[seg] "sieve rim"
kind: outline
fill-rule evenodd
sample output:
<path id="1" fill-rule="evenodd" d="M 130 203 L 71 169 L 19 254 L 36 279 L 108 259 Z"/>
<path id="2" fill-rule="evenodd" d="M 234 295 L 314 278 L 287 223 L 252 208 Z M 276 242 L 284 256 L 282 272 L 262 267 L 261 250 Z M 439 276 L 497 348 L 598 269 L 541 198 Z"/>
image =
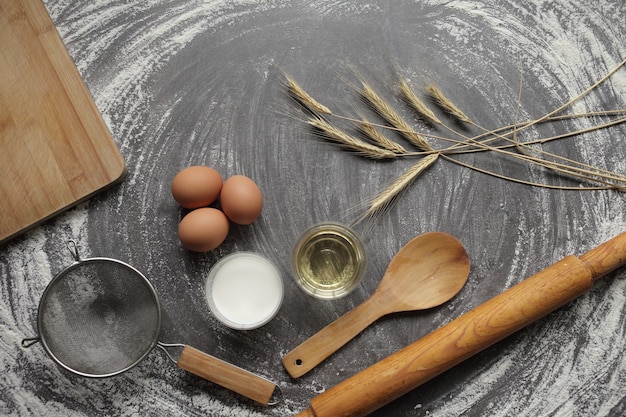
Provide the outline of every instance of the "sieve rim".
<path id="1" fill-rule="evenodd" d="M 161 307 L 157 292 L 146 276 L 133 266 L 127 263 L 117 259 L 106 257 L 95 257 L 80 259 L 76 252 L 75 261 L 56 274 L 47 285 L 38 303 L 37 318 L 37 324 L 38 338 L 49 357 L 58 365 L 64 369 L 77 375 L 92 378 L 105 378 L 121 374 L 129 370 L 145 359 L 150 352 L 157 346 L 162 324 L 162 316 Z M 45 326 L 43 322 L 44 319 L 42 313 L 50 293 L 56 284 L 73 271 L 88 264 L 98 263 L 96 262 L 105 262 L 117 264 L 131 271 L 142 279 L 154 302 L 157 314 L 156 328 L 155 334 L 149 346 L 142 355 L 132 363 L 121 369 L 112 372 L 95 374 L 82 371 L 73 368 L 62 361 L 57 356 L 50 347 L 46 338 Z"/>

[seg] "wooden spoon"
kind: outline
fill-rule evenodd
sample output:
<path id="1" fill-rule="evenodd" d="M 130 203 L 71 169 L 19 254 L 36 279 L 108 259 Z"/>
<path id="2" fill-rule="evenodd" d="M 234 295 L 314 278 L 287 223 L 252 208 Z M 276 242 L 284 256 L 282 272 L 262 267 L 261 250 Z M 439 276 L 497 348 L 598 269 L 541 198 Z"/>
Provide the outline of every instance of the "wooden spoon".
<path id="1" fill-rule="evenodd" d="M 293 378 L 300 377 L 312 369 L 344 345 L 364 329 L 382 316 L 396 312 L 428 309 L 443 304 L 457 294 L 465 284 L 469 275 L 470 263 L 464 247 L 457 239 L 448 234 L 440 232 L 429 232 L 412 239 L 392 259 L 376 291 L 364 302 L 321 330 L 283 357 L 282 364 Z"/>

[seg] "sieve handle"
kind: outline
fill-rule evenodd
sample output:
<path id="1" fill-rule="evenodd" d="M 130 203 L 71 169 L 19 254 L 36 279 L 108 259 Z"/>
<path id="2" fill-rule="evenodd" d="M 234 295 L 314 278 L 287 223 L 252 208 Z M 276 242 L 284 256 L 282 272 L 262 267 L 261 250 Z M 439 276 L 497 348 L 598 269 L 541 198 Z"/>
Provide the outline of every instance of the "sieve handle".
<path id="1" fill-rule="evenodd" d="M 183 349 L 177 363 L 180 368 L 237 393 L 262 404 L 269 405 L 277 386 L 270 381 L 224 361 L 202 352 L 190 346 L 186 345 Z"/>

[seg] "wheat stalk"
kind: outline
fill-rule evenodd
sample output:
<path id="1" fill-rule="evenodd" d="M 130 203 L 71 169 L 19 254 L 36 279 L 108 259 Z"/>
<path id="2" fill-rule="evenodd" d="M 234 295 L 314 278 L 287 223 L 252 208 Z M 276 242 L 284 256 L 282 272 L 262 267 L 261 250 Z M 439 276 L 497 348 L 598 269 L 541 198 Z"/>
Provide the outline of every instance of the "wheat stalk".
<path id="1" fill-rule="evenodd" d="M 450 150 L 455 147 L 446 148 L 440 151 L 443 154 L 449 156 L 456 154 L 462 154 L 489 151 L 495 151 L 497 152 L 516 147 L 525 147 L 544 156 L 548 156 L 557 160 L 563 161 L 562 167 L 578 171 L 579 176 L 586 179 L 592 179 L 584 177 L 595 176 L 603 179 L 603 180 L 626 184 L 626 176 L 620 175 L 608 170 L 603 169 L 570 159 L 548 152 L 529 147 L 533 144 L 540 144 L 550 141 L 590 132 L 605 128 L 626 122 L 626 118 L 619 118 L 609 122 L 582 129 L 568 132 L 564 134 L 534 140 L 526 142 L 510 143 L 504 145 L 492 146 L 487 145 L 490 139 L 479 141 L 470 149 L 458 149 Z M 527 160 L 523 157 L 519 156 L 520 159 L 524 159 L 528 162 L 544 165 L 544 160 L 537 158 L 533 161 Z M 586 113 L 576 115 L 576 117 L 588 116 Z M 624 186 L 615 184 L 615 188 L 624 188 Z M 566 117 L 566 116 L 557 117 L 558 120 Z M 552 118 L 544 120 L 552 122 Z M 545 162 L 546 167 L 551 162 Z M 617 113 L 623 113 L 623 111 L 617 111 Z M 568 115 L 567 117 L 571 117 L 575 115 Z M 467 141 L 458 143 L 469 143 Z M 477 136 L 471 139 L 476 140 Z M 508 155 L 517 155 L 512 153 Z"/>
<path id="2" fill-rule="evenodd" d="M 462 122 L 470 124 L 473 124 L 470 118 L 447 97 L 440 88 L 433 84 L 428 84 L 425 88 L 430 97 L 444 110 L 453 117 Z"/>
<path id="3" fill-rule="evenodd" d="M 373 215 L 381 212 L 388 208 L 395 199 L 405 190 L 428 168 L 438 159 L 439 155 L 437 152 L 426 156 L 422 158 L 399 177 L 390 185 L 375 197 L 370 203 L 369 207 L 365 213 L 358 219 L 356 223 L 359 223 L 365 219 Z"/>
<path id="4" fill-rule="evenodd" d="M 489 149 L 478 147 L 474 147 L 471 143 L 478 141 L 485 144 L 501 139 L 506 139 L 515 130 L 520 131 L 525 129 L 529 124 L 537 124 L 536 120 L 532 120 L 510 125 L 491 130 L 486 130 L 482 133 L 472 137 L 471 142 L 467 140 L 462 141 L 445 138 L 440 139 L 456 143 L 455 145 L 439 150 L 447 154 L 482 152 Z M 527 145 L 540 144 L 595 131 L 617 125 L 626 122 L 626 117 L 621 117 L 607 122 L 598 124 L 590 127 L 571 131 L 561 134 L 528 141 L 522 143 Z M 619 109 L 617 110 L 610 110 L 580 113 L 575 113 L 558 116 L 553 116 L 546 118 L 538 123 L 545 123 L 586 117 L 623 115 L 626 114 L 626 109 Z M 516 146 L 510 143 L 503 145 L 498 145 L 497 148 L 502 149 L 510 148 Z"/>
<path id="5" fill-rule="evenodd" d="M 289 75 L 285 74 L 288 90 L 300 103 L 307 107 L 311 111 L 323 114 L 332 114 L 331 110 L 327 107 L 320 103 L 316 100 L 309 94 L 292 78 Z"/>
<path id="6" fill-rule="evenodd" d="M 505 180 L 513 182 L 542 188 L 562 190 L 587 191 L 596 190 L 620 190 L 625 191 L 626 187 L 615 185 L 580 187 L 570 187 L 558 185 L 553 185 L 523 180 L 507 176 L 500 174 L 468 164 L 452 158 L 450 156 L 442 154 L 441 156 L 447 160 L 456 164 L 481 173 Z"/>
<path id="7" fill-rule="evenodd" d="M 530 143 L 540 143 L 590 131 L 594 131 L 600 128 L 613 125 L 622 122 L 618 120 L 601 125 L 549 138 L 545 138 L 527 143 L 520 142 L 493 131 L 487 131 L 482 135 L 493 136 L 493 138 L 478 142 L 477 138 L 472 138 L 456 133 L 465 138 L 465 142 L 457 142 L 466 146 L 472 146 L 472 149 L 459 152 L 460 148 L 458 146 L 445 149 L 440 152 L 444 154 L 463 153 L 481 151 L 495 151 L 526 162 L 539 165 L 567 175 L 602 184 L 598 187 L 574 187 L 548 186 L 548 188 L 575 189 L 624 189 L 624 186 L 618 183 L 625 183 L 625 177 L 605 170 L 600 169 L 568 159 L 540 150 L 529 148 Z M 486 174 L 520 183 L 544 187 L 546 185 L 516 179 L 465 164 L 459 164 Z M 525 152 L 518 154 L 504 150 L 511 147 L 530 149 L 541 154 L 566 162 L 562 163 L 551 161 L 529 155 Z M 386 108 L 391 109 L 375 92 L 371 96 L 370 104 L 375 105 L 377 110 Z M 383 140 L 388 139 L 375 129 L 372 123 L 365 122 L 372 135 Z M 503 139 L 510 142 L 508 145 L 494 146 L 487 145 L 488 140 Z M 520 124 L 522 128 L 536 123 L 536 119 L 529 122 Z M 517 132 L 520 126 L 517 122 L 511 128 L 513 133 Z M 395 129 L 401 134 L 406 132 L 400 123 L 400 127 Z M 450 100 L 448 106 L 456 107 Z M 448 157 L 448 161 L 459 162 Z M 552 119 L 548 116 L 542 122 Z M 613 183 L 609 181 L 617 182 L 618 184 Z M 374 91 L 370 87 L 370 92 Z M 407 153 L 403 155 L 412 155 Z M 470 122 L 478 127 L 475 123 Z"/>
<path id="8" fill-rule="evenodd" d="M 366 83 L 362 81 L 362 87 L 361 94 L 366 101 L 371 105 L 376 112 L 399 131 L 407 140 L 420 149 L 426 151 L 430 151 L 434 150 L 432 147 L 424 137 L 413 130 L 409 124 L 390 106 Z"/>
<path id="9" fill-rule="evenodd" d="M 465 143 L 481 148 L 499 153 L 553 170 L 557 172 L 585 180 L 602 184 L 601 188 L 611 188 L 624 189 L 624 185 L 615 184 L 610 181 L 624 184 L 626 177 L 605 171 L 552 153 L 530 147 L 528 144 L 519 142 L 518 137 L 518 119 L 522 90 L 522 82 L 520 78 L 520 82 L 514 126 L 508 134 L 512 134 L 512 139 L 488 130 L 473 122 L 451 101 L 434 85 L 430 85 L 428 90 L 432 97 L 458 119 L 469 123 L 498 138 L 510 142 L 509 147 L 515 147 L 521 154 L 506 151 L 504 147 L 496 147 L 487 145 L 485 141 L 480 142 L 472 138 L 456 133 L 466 139 Z M 546 119 L 568 106 L 564 105 L 540 119 L 531 122 L 523 126 L 524 129 Z M 579 99 L 590 91 L 588 88 L 585 92 L 569 102 L 570 104 Z M 533 151 L 542 157 L 530 155 L 529 151 Z M 553 158 L 552 162 L 545 159 L 545 156 Z"/>
<path id="10" fill-rule="evenodd" d="M 574 98 L 540 118 L 526 122 L 518 122 L 520 96 L 514 124 L 494 130 L 488 130 L 475 123 L 434 84 L 424 87 L 430 98 L 452 117 L 482 130 L 481 134 L 471 137 L 455 131 L 441 122 L 432 112 L 411 89 L 407 81 L 401 80 L 399 86 L 405 102 L 413 108 L 422 119 L 434 125 L 441 125 L 462 140 L 431 135 L 428 136 L 457 143 L 445 149 L 435 150 L 421 134 L 414 129 L 366 83 L 362 81 L 361 96 L 390 126 L 379 125 L 362 120 L 336 115 L 311 97 L 288 76 L 288 84 L 292 95 L 314 113 L 308 123 L 319 130 L 325 137 L 363 155 L 376 159 L 422 155 L 427 154 L 370 202 L 367 211 L 358 219 L 357 223 L 388 208 L 398 195 L 404 191 L 429 167 L 441 156 L 451 162 L 488 175 L 523 184 L 559 190 L 592 190 L 611 189 L 626 190 L 626 176 L 598 168 L 531 147 L 532 145 L 581 134 L 626 122 L 626 118 L 622 116 L 626 110 L 619 110 L 554 116 L 596 88 L 625 64 L 625 59 L 601 79 Z M 598 183 L 597 187 L 580 185 L 575 187 L 537 183 L 507 176 L 474 166 L 451 157 L 452 155 L 480 151 L 491 151 L 583 180 Z M 518 133 L 536 124 L 572 118 L 593 116 L 597 114 L 612 115 L 618 114 L 622 117 L 615 120 L 559 135 L 526 142 L 519 141 Z M 326 121 L 321 115 L 328 115 L 360 125 L 361 131 L 372 140 L 372 144 L 359 140 Z M 409 152 L 382 134 L 376 127 L 392 129 L 402 135 L 423 152 Z M 489 145 L 496 140 L 505 140 L 505 145 Z M 517 148 L 518 152 L 510 152 L 510 148 Z M 530 151 L 540 155 L 534 157 Z"/>
<path id="11" fill-rule="evenodd" d="M 379 146 L 383 148 L 391 151 L 397 154 L 406 154 L 407 152 L 405 148 L 396 142 L 389 139 L 385 135 L 375 128 L 373 124 L 368 121 L 364 119 L 360 122 L 360 129 L 362 133 Z"/>
<path id="12" fill-rule="evenodd" d="M 487 145 L 487 141 L 478 141 L 473 138 L 468 138 L 464 143 L 469 143 L 481 150 L 486 151 L 491 151 L 546 168 L 587 181 L 600 183 L 603 186 L 595 187 L 574 187 L 546 186 L 541 184 L 524 181 L 498 174 L 465 164 L 461 163 L 457 160 L 448 157 L 455 153 L 468 153 L 466 152 L 448 152 L 447 149 L 441 151 L 442 155 L 448 156 L 447 160 L 454 162 L 458 164 L 496 177 L 510 180 L 516 182 L 548 188 L 587 190 L 592 189 L 618 189 L 622 190 L 626 189 L 626 176 L 621 175 L 566 158 L 560 156 L 552 153 L 530 147 L 527 143 L 521 142 L 499 135 L 499 137 L 512 143 L 508 145 L 500 146 Z M 516 153 L 506 149 L 515 147 L 516 149 L 531 150 L 541 155 L 553 158 L 555 160 L 549 161 L 540 157 L 532 156 L 528 152 Z M 600 127 L 595 126 L 595 129 L 589 128 L 595 130 Z"/>
<path id="13" fill-rule="evenodd" d="M 594 189 L 625 189 L 626 186 L 612 183 L 610 181 L 626 184 L 626 177 L 569 159 L 559 156 L 555 154 L 532 148 L 525 143 L 521 143 L 502 136 L 500 137 L 512 143 L 507 146 L 495 146 L 489 145 L 484 141 L 478 141 L 472 138 L 466 137 L 465 143 L 469 143 L 476 147 L 485 151 L 491 151 L 533 164 L 588 181 L 597 182 L 603 185 Z M 526 152 L 518 153 L 507 150 L 512 147 L 532 150 L 541 155 L 550 157 L 564 162 L 551 161 L 538 157 L 533 156 Z M 474 170 L 488 174 L 499 178 L 508 179 L 512 181 L 539 186 L 544 186 L 540 184 L 521 181 L 516 179 L 473 167 Z M 441 154 L 448 156 L 455 153 L 442 149 Z M 448 160 L 459 163 L 456 159 L 445 158 Z M 571 187 L 563 187 L 560 189 L 574 189 Z M 459 165 L 470 167 L 464 163 Z M 587 186 L 585 189 L 593 189 Z M 546 187 L 549 188 L 560 188 L 558 187 Z"/>
<path id="14" fill-rule="evenodd" d="M 556 119 L 553 116 L 580 100 L 607 80 L 621 68 L 626 64 L 626 59 L 624 59 L 601 78 L 585 90 L 562 105 L 541 117 L 524 124 L 519 130 L 525 129 L 552 119 Z M 485 135 L 492 135 L 497 131 L 492 130 L 488 130 L 470 121 L 468 122 L 483 130 Z M 512 132 L 518 133 L 517 124 L 512 125 Z M 603 112 L 596 112 L 587 114 L 591 115 Z M 494 135 L 496 138 L 503 138 L 499 135 Z M 468 141 L 475 142 L 476 137 Z M 566 115 L 565 118 L 573 116 L 571 115 Z M 461 144 L 455 146 L 458 147 L 466 144 Z M 443 93 L 441 97 L 445 97 Z M 454 105 L 451 101 L 450 104 Z"/>
<path id="15" fill-rule="evenodd" d="M 463 143 L 475 147 L 469 151 L 479 149 L 504 154 L 514 158 L 584 180 L 602 184 L 601 189 L 611 188 L 616 189 L 624 189 L 625 185 L 615 184 L 610 181 L 626 184 L 626 177 L 560 156 L 555 154 L 531 147 L 529 143 L 520 142 L 517 138 L 518 126 L 517 121 L 508 134 L 513 134 L 513 138 L 500 134 L 495 131 L 489 131 L 475 123 L 472 124 L 498 139 L 504 139 L 509 145 L 493 146 L 487 144 L 488 140 L 479 141 L 475 138 L 471 138 L 458 133 L 466 139 Z M 558 138 L 597 130 L 604 127 L 616 124 L 615 121 L 573 132 L 569 132 L 565 135 L 561 135 L 550 138 L 543 138 L 532 143 L 541 143 Z M 449 152 L 454 146 L 440 151 L 448 155 L 456 152 Z M 522 126 L 522 128 L 536 124 L 536 119 Z M 513 153 L 506 149 L 515 147 L 520 153 Z M 531 155 L 529 151 L 536 152 L 540 157 Z M 551 157 L 553 161 L 547 161 L 544 157 Z M 551 116 L 547 116 L 542 122 L 548 121 Z M 503 178 L 509 177 L 494 175 Z"/>
<path id="16" fill-rule="evenodd" d="M 359 154 L 374 159 L 387 159 L 394 158 L 398 155 L 392 151 L 375 146 L 356 138 L 325 120 L 321 118 L 313 117 L 308 119 L 307 123 L 321 132 L 323 137 L 338 143 L 347 148 L 354 151 Z"/>
<path id="17" fill-rule="evenodd" d="M 420 99 L 407 82 L 403 79 L 401 79 L 399 84 L 399 88 L 402 95 L 407 102 L 418 114 L 422 118 L 433 125 L 441 125 L 443 124 L 439 118 L 435 114 L 426 104 L 423 100 Z"/>

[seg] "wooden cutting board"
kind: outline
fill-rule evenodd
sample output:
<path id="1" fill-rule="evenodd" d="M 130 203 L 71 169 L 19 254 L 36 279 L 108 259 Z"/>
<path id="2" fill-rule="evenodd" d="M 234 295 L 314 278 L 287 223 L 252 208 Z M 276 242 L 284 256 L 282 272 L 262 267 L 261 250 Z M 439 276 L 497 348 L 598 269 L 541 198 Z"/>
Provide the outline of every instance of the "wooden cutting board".
<path id="1" fill-rule="evenodd" d="M 33 226 L 84 200 L 122 179 L 126 172 L 125 164 L 103 120 L 78 72 L 41 0 L 1 0 L 0 5 L 0 244 Z"/>

